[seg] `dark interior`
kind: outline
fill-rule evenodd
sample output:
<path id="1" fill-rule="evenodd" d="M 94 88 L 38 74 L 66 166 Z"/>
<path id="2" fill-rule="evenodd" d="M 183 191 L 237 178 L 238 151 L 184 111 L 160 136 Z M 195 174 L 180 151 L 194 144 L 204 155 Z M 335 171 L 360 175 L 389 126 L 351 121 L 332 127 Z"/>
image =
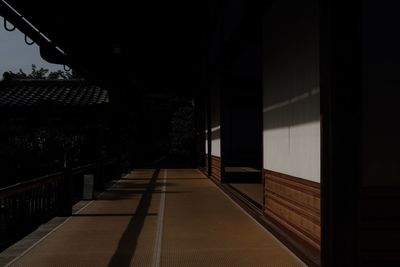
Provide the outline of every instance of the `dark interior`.
<path id="1" fill-rule="evenodd" d="M 261 84 L 254 81 L 239 81 L 232 79 L 230 84 L 225 84 L 229 91 L 224 98 L 224 111 L 222 120 L 223 124 L 223 137 L 222 141 L 223 157 L 225 171 L 224 182 L 231 185 L 235 189 L 258 204 L 262 205 L 263 201 L 262 168 L 262 119 L 261 102 L 262 98 L 261 93 Z"/>

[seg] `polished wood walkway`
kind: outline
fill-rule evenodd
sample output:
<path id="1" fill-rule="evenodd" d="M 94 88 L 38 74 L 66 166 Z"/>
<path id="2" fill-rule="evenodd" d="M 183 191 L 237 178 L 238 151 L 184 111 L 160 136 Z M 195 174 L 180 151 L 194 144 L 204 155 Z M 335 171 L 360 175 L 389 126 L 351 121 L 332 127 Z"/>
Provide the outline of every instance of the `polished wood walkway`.
<path id="1" fill-rule="evenodd" d="M 61 225 L 22 254 L 9 265 L 13 266 L 43 267 L 48 266 L 111 266 L 115 267 L 136 266 L 285 266 L 305 266 L 297 258 L 218 189 L 218 187 L 196 170 L 183 170 L 163 169 L 159 171 L 151 170 L 135 170 L 116 183 L 96 200 L 89 203 L 73 216 L 64 221 Z"/>

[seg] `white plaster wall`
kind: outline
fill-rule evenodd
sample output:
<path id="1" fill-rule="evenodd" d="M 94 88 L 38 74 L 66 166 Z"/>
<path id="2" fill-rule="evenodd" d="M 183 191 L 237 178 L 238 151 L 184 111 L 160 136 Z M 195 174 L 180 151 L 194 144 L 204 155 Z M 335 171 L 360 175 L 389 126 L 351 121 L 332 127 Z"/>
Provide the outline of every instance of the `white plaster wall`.
<path id="1" fill-rule="evenodd" d="M 207 139 L 208 135 L 207 136 L 208 131 L 206 129 L 205 133 L 205 137 L 206 136 L 204 144 L 205 146 L 205 154 L 208 154 L 208 143 Z"/>
<path id="2" fill-rule="evenodd" d="M 212 134 L 211 132 L 212 140 L 211 144 L 212 148 L 212 155 L 220 157 L 221 155 L 221 141 L 218 133 L 220 130 L 220 126 L 219 126 L 212 128 Z"/>
<path id="3" fill-rule="evenodd" d="M 320 110 L 318 36 L 318 8 L 316 0 L 297 1 L 283 0 L 277 2 L 265 13 L 263 23 L 263 138 L 264 168 L 309 180 L 319 182 L 320 178 Z"/>
<path id="4" fill-rule="evenodd" d="M 217 80 L 212 88 L 211 95 L 211 154 L 215 156 L 221 157 L 221 149 L 220 128 L 220 87 L 219 89 L 220 84 Z"/>

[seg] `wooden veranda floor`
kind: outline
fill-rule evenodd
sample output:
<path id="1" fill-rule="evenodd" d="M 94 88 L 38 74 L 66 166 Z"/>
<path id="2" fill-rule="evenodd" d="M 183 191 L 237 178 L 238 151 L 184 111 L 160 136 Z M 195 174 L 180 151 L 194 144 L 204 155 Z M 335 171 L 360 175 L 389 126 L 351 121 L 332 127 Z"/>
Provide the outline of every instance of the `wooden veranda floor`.
<path id="1" fill-rule="evenodd" d="M 116 267 L 135 266 L 282 266 L 304 266 L 304 264 L 291 253 L 269 233 L 259 225 L 217 188 L 218 187 L 196 170 L 185 170 L 163 169 L 159 171 L 145 169 L 133 171 L 115 184 L 95 200 L 89 203 L 54 230 L 12 261 L 8 266 L 99 266 L 112 266 Z"/>

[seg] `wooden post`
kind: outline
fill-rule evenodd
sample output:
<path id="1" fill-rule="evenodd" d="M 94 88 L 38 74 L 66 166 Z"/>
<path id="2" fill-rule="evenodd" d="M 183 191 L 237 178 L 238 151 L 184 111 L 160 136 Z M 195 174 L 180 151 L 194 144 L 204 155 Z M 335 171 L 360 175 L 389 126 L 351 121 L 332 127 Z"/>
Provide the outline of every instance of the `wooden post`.
<path id="1" fill-rule="evenodd" d="M 212 156 L 211 152 L 212 148 L 211 143 L 212 138 L 211 133 L 211 94 L 210 90 L 211 90 L 208 86 L 207 90 L 206 101 L 206 106 L 207 112 L 206 110 L 207 122 L 207 126 L 206 124 L 207 130 L 207 150 L 208 152 L 207 163 L 208 169 L 207 167 L 208 176 L 210 177 L 212 174 L 212 159 L 211 161 Z"/>
<path id="2" fill-rule="evenodd" d="M 58 216 L 65 217 L 71 216 L 72 214 L 73 192 L 73 185 L 72 168 L 68 167 L 65 167 L 63 171 L 64 172 L 64 176 L 61 180 L 58 187 Z"/>
<path id="3" fill-rule="evenodd" d="M 361 131 L 360 100 L 362 93 L 360 78 L 361 61 L 359 57 L 358 15 L 359 7 L 356 3 L 352 3 L 343 8 L 343 5 L 334 1 L 328 1 L 322 3 L 321 10 L 321 86 L 321 121 L 322 125 L 321 140 L 322 171 L 321 176 L 321 206 L 322 218 L 321 262 L 322 266 L 357 266 L 358 250 L 357 236 L 358 204 L 359 186 L 362 173 L 360 166 L 360 160 L 362 156 L 361 143 Z"/>

